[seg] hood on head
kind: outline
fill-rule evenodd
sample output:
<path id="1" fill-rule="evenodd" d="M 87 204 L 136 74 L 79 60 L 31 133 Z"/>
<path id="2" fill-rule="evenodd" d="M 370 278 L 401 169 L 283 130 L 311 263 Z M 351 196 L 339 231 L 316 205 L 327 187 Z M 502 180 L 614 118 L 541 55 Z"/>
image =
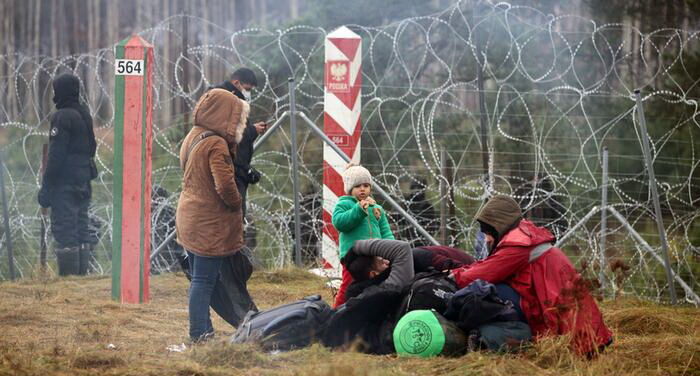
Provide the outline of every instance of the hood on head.
<path id="1" fill-rule="evenodd" d="M 67 73 L 60 75 L 54 79 L 52 84 L 54 92 L 53 100 L 59 109 L 70 103 L 79 103 L 80 86 L 80 82 L 77 76 Z"/>
<path id="2" fill-rule="evenodd" d="M 246 125 L 249 112 L 249 106 L 246 102 L 239 99 L 230 92 L 222 89 L 212 89 L 204 94 L 199 100 L 194 109 L 194 125 L 210 130 L 225 138 L 228 141 L 240 142 L 242 138 Z"/>
<path id="3" fill-rule="evenodd" d="M 500 239 L 520 221 L 522 214 L 520 207 L 516 201 L 510 197 L 505 195 L 498 195 L 491 198 L 481 209 L 474 218 L 478 221 L 488 224 L 498 232 Z"/>

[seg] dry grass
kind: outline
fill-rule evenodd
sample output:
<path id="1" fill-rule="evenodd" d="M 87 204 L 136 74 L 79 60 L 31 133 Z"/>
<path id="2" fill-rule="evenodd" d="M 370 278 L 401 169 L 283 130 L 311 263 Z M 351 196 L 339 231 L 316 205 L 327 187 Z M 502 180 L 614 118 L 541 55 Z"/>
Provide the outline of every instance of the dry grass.
<path id="1" fill-rule="evenodd" d="M 689 307 L 672 308 L 634 300 L 605 301 L 603 308 L 607 322 L 615 332 L 615 345 L 596 360 L 587 361 L 570 354 L 562 338 L 542 341 L 518 355 L 475 353 L 458 358 L 413 359 L 391 356 L 372 356 L 351 352 L 334 352 L 317 345 L 301 350 L 273 355 L 262 352 L 253 346 L 229 345 L 226 340 L 234 330 L 216 316 L 217 340 L 179 353 L 166 350 L 166 346 L 185 342 L 188 327 L 186 297 L 188 283 L 184 276 L 175 274 L 152 277 L 152 302 L 144 305 L 120 305 L 110 300 L 110 279 L 95 277 L 35 280 L 0 284 L 0 375 L 232 375 L 341 375 L 345 376 L 384 375 L 637 375 L 700 375 L 700 321 L 697 309 Z M 324 286 L 324 280 L 300 270 L 291 269 L 277 272 L 256 272 L 251 282 L 251 292 L 261 309 L 319 292 L 330 302 L 330 290 Z"/>

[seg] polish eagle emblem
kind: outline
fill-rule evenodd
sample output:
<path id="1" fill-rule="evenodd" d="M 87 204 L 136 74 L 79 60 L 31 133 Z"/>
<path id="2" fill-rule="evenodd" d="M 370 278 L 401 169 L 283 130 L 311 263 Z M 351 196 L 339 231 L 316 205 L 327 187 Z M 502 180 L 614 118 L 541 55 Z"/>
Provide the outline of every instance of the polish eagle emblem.
<path id="1" fill-rule="evenodd" d="M 332 77 L 334 81 L 342 81 L 347 73 L 348 68 L 346 64 L 337 63 L 331 65 L 330 70 Z"/>

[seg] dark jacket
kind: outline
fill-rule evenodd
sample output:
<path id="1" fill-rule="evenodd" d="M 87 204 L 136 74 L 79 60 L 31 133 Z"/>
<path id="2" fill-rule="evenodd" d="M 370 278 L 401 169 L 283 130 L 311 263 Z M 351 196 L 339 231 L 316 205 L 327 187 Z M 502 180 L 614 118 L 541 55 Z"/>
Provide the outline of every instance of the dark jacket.
<path id="1" fill-rule="evenodd" d="M 243 139 L 238 143 L 234 161 L 236 173 L 236 180 L 239 185 L 243 184 L 246 186 L 251 183 L 249 171 L 251 170 L 250 162 L 252 161 L 254 141 L 258 138 L 258 133 L 249 118 L 243 133 Z M 229 91 L 242 100 L 246 100 L 245 96 L 229 81 L 225 81 L 214 87 L 215 88 L 223 89 Z"/>
<path id="2" fill-rule="evenodd" d="M 43 189 L 50 189 L 59 184 L 79 184 L 88 182 L 97 176 L 94 158 L 96 151 L 96 142 L 94 134 L 92 119 L 87 107 L 79 103 L 79 80 L 76 76 L 68 74 L 62 74 L 53 81 L 54 95 L 54 100 L 57 110 L 51 117 L 48 159 L 42 183 Z"/>

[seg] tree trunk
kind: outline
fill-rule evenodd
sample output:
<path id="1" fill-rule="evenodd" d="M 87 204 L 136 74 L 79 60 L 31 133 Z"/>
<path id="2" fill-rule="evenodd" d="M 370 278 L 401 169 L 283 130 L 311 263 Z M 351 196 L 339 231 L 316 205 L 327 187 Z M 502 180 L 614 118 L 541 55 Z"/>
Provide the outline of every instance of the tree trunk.
<path id="1" fill-rule="evenodd" d="M 8 17 L 7 7 L 7 3 L 0 1 L 0 55 L 5 55 L 7 52 L 7 44 L 9 42 L 5 39 L 9 36 L 6 30 L 6 21 Z M 8 62 L 0 62 L 0 77 L 5 77 L 5 67 Z M 0 103 L 3 103 L 4 107 L 4 100 L 7 96 L 0 90 L 0 98 Z M 1 113 L 0 116 L 0 122 L 4 122 L 7 121 Z"/>
<path id="2" fill-rule="evenodd" d="M 261 0 L 259 6 L 260 4 L 259 10 L 260 16 L 259 23 L 261 27 L 265 28 L 267 25 L 267 18 L 268 13 L 267 4 L 267 0 Z"/>
<path id="3" fill-rule="evenodd" d="M 50 17 L 51 21 L 51 40 L 50 45 L 51 56 L 55 58 L 57 55 L 58 36 L 56 20 L 59 18 L 60 14 L 58 11 L 58 0 L 51 0 L 51 10 L 52 16 Z"/>
<path id="4" fill-rule="evenodd" d="M 299 1 L 297 0 L 290 0 L 290 17 L 293 19 L 295 19 L 299 17 Z"/>
<path id="5" fill-rule="evenodd" d="M 15 59 L 13 56 L 15 51 L 16 37 L 14 20 L 17 15 L 15 11 L 15 2 L 10 1 L 5 3 L 7 5 L 6 12 L 7 16 L 5 20 L 6 33 L 9 37 L 6 51 L 10 59 L 7 71 L 9 75 L 12 72 L 15 64 Z M 9 85 L 7 91 L 9 114 L 9 118 L 12 119 L 17 117 L 16 105 L 14 87 L 13 85 Z"/>
<path id="6" fill-rule="evenodd" d="M 41 53 L 41 18 L 42 6 L 41 8 L 42 0 L 36 0 L 36 3 L 34 17 L 34 36 L 35 56 L 39 56 Z"/>
<path id="7" fill-rule="evenodd" d="M 163 39 L 163 45 L 161 51 L 160 57 L 162 61 L 169 61 L 168 59 L 171 41 L 171 34 L 167 33 Z M 164 105 L 163 112 L 163 119 L 167 119 L 165 120 L 169 122 L 172 117 L 172 110 L 171 101 L 166 101 Z M 169 8 L 169 0 L 162 0 L 160 8 L 164 16 L 167 17 L 170 15 Z M 163 73 L 165 80 L 169 80 L 170 78 L 169 72 L 170 66 L 169 64 L 163 64 Z M 165 92 L 165 84 L 161 84 L 160 90 Z"/>

